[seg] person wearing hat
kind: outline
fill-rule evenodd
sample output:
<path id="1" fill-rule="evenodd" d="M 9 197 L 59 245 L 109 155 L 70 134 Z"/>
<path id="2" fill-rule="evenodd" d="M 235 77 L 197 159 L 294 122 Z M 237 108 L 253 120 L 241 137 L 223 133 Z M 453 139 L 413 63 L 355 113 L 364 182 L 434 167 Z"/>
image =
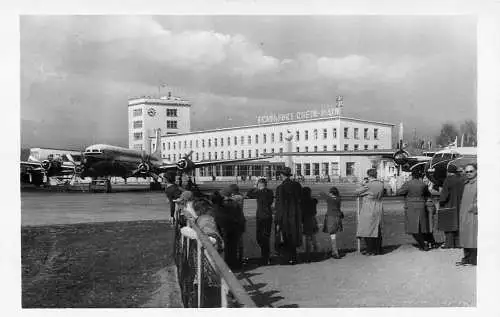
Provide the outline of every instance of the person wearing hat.
<path id="1" fill-rule="evenodd" d="M 284 260 L 286 260 L 288 264 L 296 264 L 297 260 L 297 247 L 302 246 L 302 215 L 301 208 L 302 186 L 297 182 L 290 179 L 292 174 L 290 167 L 285 167 L 280 171 L 282 182 L 276 189 L 276 201 L 275 205 L 276 209 L 276 214 L 275 221 L 277 232 L 280 232 L 282 239 L 282 243 L 284 254 Z"/>
<path id="2" fill-rule="evenodd" d="M 458 173 L 457 167 L 451 163 L 447 169 L 447 176 L 445 180 L 440 194 L 439 203 L 439 208 L 450 208 L 446 211 L 442 211 L 440 220 L 438 217 L 438 229 L 445 232 L 445 242 L 442 246 L 442 248 L 454 248 L 458 247 L 459 231 L 458 233 L 460 208 L 462 195 L 464 187 L 464 181 Z"/>
<path id="3" fill-rule="evenodd" d="M 341 199 L 339 191 L 337 187 L 330 187 L 328 194 L 321 192 L 318 198 L 326 200 L 327 204 L 327 212 L 326 212 L 323 224 L 323 232 L 330 234 L 331 250 L 332 248 L 331 257 L 337 259 L 341 257 L 338 250 L 337 241 L 337 234 L 343 231 L 343 227 L 342 220 L 344 218 L 344 214 L 341 210 Z"/>
<path id="4" fill-rule="evenodd" d="M 267 188 L 267 180 L 264 178 L 260 178 L 255 187 L 247 192 L 246 196 L 251 199 L 256 199 L 257 204 L 256 219 L 257 219 L 256 226 L 256 234 L 257 242 L 261 250 L 261 258 L 262 264 L 266 265 L 270 264 L 270 239 L 272 227 L 273 216 L 272 205 L 274 201 L 274 195 L 272 190 Z"/>
<path id="5" fill-rule="evenodd" d="M 182 192 L 182 189 L 178 187 L 175 183 L 174 178 L 176 176 L 170 175 L 169 174 L 166 178 L 165 193 L 169 203 L 170 209 L 170 215 L 172 224 L 175 217 L 175 211 L 176 211 L 175 200 L 179 198 Z"/>

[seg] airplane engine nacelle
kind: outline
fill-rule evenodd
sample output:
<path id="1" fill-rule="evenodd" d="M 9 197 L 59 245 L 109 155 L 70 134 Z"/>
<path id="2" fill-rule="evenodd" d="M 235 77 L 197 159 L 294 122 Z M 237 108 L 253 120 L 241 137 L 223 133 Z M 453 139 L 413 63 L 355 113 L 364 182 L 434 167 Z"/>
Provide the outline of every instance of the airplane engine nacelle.
<path id="1" fill-rule="evenodd" d="M 151 170 L 151 166 L 148 163 L 144 162 L 140 164 L 139 164 L 138 168 L 140 172 L 145 173 L 150 171 Z"/>
<path id="2" fill-rule="evenodd" d="M 52 162 L 48 160 L 43 160 L 45 161 L 42 161 L 41 165 L 43 169 L 47 171 L 50 170 L 51 166 L 52 168 Z"/>
<path id="3" fill-rule="evenodd" d="M 408 161 L 409 155 L 410 157 L 409 153 L 403 150 L 399 150 L 394 153 L 393 158 L 394 162 L 398 165 L 405 165 Z"/>
<path id="4" fill-rule="evenodd" d="M 194 168 L 194 164 L 189 159 L 183 158 L 176 163 L 177 168 L 182 171 L 189 171 L 193 169 Z"/>

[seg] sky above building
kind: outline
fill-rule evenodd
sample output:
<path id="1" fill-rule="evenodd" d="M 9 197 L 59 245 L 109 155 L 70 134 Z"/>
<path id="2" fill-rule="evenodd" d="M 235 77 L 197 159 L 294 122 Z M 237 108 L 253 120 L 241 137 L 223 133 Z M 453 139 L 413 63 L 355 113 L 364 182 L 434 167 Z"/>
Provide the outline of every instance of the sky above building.
<path id="1" fill-rule="evenodd" d="M 168 85 L 160 91 L 164 96 L 169 91 L 192 102 L 192 130 L 198 130 L 254 124 L 258 115 L 319 109 L 324 104 L 334 105 L 337 94 L 344 96 L 344 115 L 365 119 L 404 124 L 406 133 L 429 136 L 437 135 L 443 122 L 460 123 L 467 119 L 476 120 L 476 20 L 467 16 L 22 16 L 20 20 L 21 62 L 21 145 L 80 149 L 92 143 L 107 143 L 128 146 L 127 98 L 144 95 L 157 96 L 160 82 Z"/>

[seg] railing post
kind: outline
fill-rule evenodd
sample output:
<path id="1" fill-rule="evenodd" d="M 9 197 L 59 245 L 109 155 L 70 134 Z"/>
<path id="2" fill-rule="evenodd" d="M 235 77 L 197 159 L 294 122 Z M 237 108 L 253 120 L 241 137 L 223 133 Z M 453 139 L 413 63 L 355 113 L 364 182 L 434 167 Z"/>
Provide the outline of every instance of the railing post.
<path id="1" fill-rule="evenodd" d="M 356 229 L 356 231 L 359 225 L 360 209 L 360 196 L 357 196 L 357 200 L 356 217 L 356 225 L 357 223 Z M 357 238 L 357 252 L 360 253 L 361 251 L 361 240 L 358 236 Z"/>
<path id="2" fill-rule="evenodd" d="M 202 260 L 203 246 L 201 245 L 201 241 L 197 240 L 197 291 L 197 298 L 198 308 L 202 307 L 202 302 L 201 304 L 202 296 Z"/>

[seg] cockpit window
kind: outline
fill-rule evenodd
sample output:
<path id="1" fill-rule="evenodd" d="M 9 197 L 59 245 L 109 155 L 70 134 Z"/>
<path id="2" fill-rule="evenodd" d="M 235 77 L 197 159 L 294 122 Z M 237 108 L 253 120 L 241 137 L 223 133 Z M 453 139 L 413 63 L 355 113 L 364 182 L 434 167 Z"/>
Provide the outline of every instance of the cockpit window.
<path id="1" fill-rule="evenodd" d="M 453 158 L 453 154 L 449 153 L 444 153 L 443 155 L 443 159 L 448 160 L 448 159 L 452 159 Z"/>
<path id="2" fill-rule="evenodd" d="M 92 149 L 92 152 L 99 152 L 99 150 L 97 149 Z"/>

